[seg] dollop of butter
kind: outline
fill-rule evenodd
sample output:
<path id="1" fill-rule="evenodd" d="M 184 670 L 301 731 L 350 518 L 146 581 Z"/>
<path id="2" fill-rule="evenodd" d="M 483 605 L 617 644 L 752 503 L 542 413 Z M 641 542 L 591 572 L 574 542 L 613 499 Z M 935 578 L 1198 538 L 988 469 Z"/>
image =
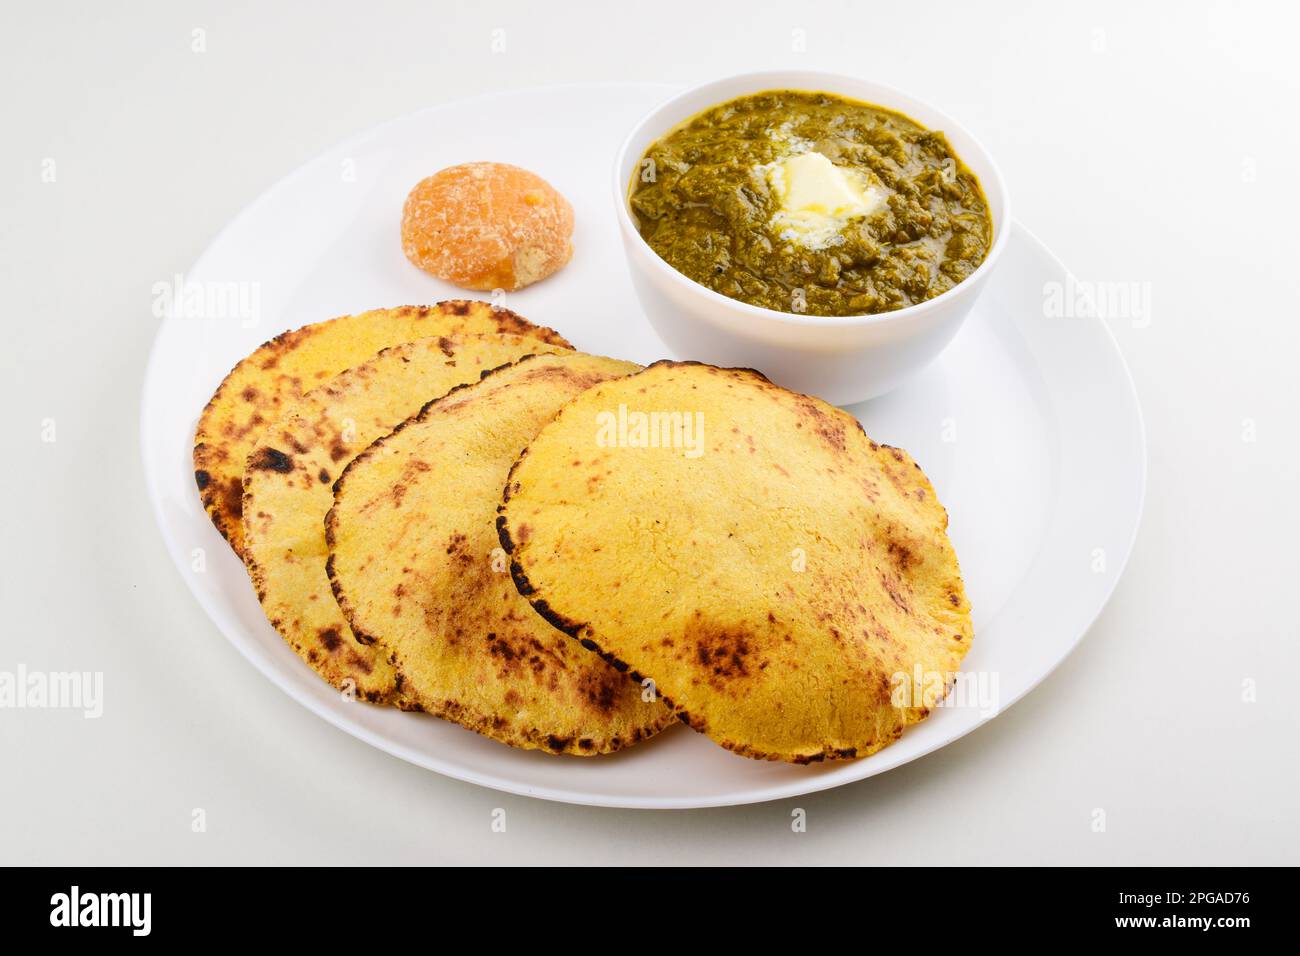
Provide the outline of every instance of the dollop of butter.
<path id="1" fill-rule="evenodd" d="M 779 204 L 779 211 L 772 216 L 771 224 L 781 239 L 816 249 L 830 245 L 850 221 L 870 215 L 880 209 L 887 202 L 883 192 L 871 184 L 863 174 L 837 166 L 821 153 L 809 150 L 761 167 Z"/>

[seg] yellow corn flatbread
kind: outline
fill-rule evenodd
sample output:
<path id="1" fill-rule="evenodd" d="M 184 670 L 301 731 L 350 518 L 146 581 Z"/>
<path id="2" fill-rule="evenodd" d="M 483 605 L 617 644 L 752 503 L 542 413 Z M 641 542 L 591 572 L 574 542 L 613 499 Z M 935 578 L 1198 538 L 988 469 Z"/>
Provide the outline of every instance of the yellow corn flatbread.
<path id="1" fill-rule="evenodd" d="M 334 600 L 326 573 L 325 517 L 333 502 L 332 485 L 353 456 L 451 388 L 477 381 L 485 372 L 535 352 L 561 349 L 524 336 L 456 334 L 418 340 L 390 348 L 311 391 L 288 407 L 284 417 L 267 428 L 244 466 L 243 535 L 245 561 L 266 615 L 295 651 L 328 681 L 368 701 L 409 706 L 387 656 L 357 642 Z"/>
<path id="2" fill-rule="evenodd" d="M 799 762 L 864 757 L 890 744 L 945 696 L 972 641 L 970 615 L 944 512 L 926 475 L 903 451 L 870 441 L 854 417 L 815 398 L 788 392 L 751 371 L 665 361 L 632 376 L 599 384 L 575 399 L 532 441 L 510 474 L 498 528 L 519 589 L 550 622 L 634 675 L 651 679 L 682 720 L 738 754 Z"/>
<path id="3" fill-rule="evenodd" d="M 495 530 L 496 509 L 509 469 L 524 446 L 564 403 L 596 383 L 635 372 L 638 365 L 567 352 L 524 359 L 438 401 L 358 456 L 339 479 L 328 521 L 329 571 L 338 603 L 357 635 L 388 651 L 402 678 L 403 691 L 423 709 L 507 744 L 555 753 L 586 755 L 615 751 L 654 734 L 673 717 L 659 700 L 643 698 L 642 687 L 541 619 L 515 590 Z"/>
<path id="4" fill-rule="evenodd" d="M 205 511 L 238 555 L 243 556 L 241 517 L 244 463 L 264 428 L 281 417 L 286 407 L 310 390 L 348 369 L 368 360 L 383 348 L 425 337 L 463 333 L 500 333 L 524 335 L 550 345 L 569 346 L 555 331 L 535 326 L 509 310 L 494 308 L 487 302 L 456 300 L 429 306 L 405 306 L 344 316 L 286 332 L 259 347 L 228 374 L 203 411 L 196 430 L 194 454 L 195 477 Z"/>

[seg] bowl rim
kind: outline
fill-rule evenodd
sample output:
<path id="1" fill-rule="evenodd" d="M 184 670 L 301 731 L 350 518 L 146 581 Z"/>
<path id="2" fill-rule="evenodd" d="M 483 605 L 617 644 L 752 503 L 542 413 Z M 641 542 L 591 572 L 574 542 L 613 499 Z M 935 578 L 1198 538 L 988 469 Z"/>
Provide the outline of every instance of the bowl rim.
<path id="1" fill-rule="evenodd" d="M 654 263 L 649 267 L 668 280 L 722 307 L 771 323 L 807 327 L 830 326 L 842 329 L 905 322 L 945 306 L 955 298 L 978 291 L 1007 246 L 1011 230 L 1010 202 L 1000 167 L 982 143 L 946 112 L 904 91 L 865 77 L 811 70 L 766 70 L 728 75 L 686 88 L 666 99 L 644 114 L 631 128 L 617 151 L 613 171 L 614 196 L 619 224 L 624 234 L 633 236 L 636 248 Z M 989 205 L 995 231 L 993 246 L 976 270 L 950 289 L 933 298 L 894 311 L 845 316 L 822 316 L 785 312 L 747 303 L 712 290 L 679 272 L 650 247 L 632 221 L 623 169 L 631 146 L 655 117 L 681 102 L 717 86 L 739 83 L 753 88 L 718 101 L 789 87 L 788 77 L 802 77 L 811 85 L 792 88 L 824 92 L 868 103 L 859 96 L 836 88 L 838 84 L 865 84 L 876 89 L 882 99 L 896 98 L 898 103 L 882 102 L 873 104 L 910 116 L 909 110 L 918 106 L 942 120 L 942 132 L 954 131 L 960 134 L 979 156 L 989 173 L 980 177 L 981 186 L 991 178 L 1001 201 L 1000 217 L 993 217 L 994 209 Z M 662 135 L 690 117 L 683 117 L 664 129 Z M 785 81 L 767 86 L 780 77 Z"/>

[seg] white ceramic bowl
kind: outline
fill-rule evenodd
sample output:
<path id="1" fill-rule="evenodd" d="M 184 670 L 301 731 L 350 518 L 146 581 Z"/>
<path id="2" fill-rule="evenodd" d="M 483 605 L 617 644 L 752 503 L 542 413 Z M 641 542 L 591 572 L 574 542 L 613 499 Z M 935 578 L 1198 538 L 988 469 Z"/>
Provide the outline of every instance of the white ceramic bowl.
<path id="1" fill-rule="evenodd" d="M 634 285 L 647 317 L 669 348 L 679 356 L 718 365 L 756 368 L 781 385 L 841 405 L 867 400 L 890 390 L 941 354 L 976 301 L 1008 241 L 1010 220 L 1004 181 L 990 156 L 968 132 L 939 110 L 886 86 L 853 77 L 810 71 L 773 71 L 740 75 L 704 84 L 670 99 L 641 120 L 622 144 L 612 174 L 618 218 Z M 681 274 L 656 254 L 640 236 L 630 214 L 628 192 L 634 171 L 650 145 L 680 123 L 715 105 L 740 96 L 775 89 L 823 91 L 897 110 L 929 128 L 942 131 L 959 158 L 976 174 L 989 201 L 995 240 L 986 260 L 970 277 L 938 297 L 904 309 L 877 315 L 826 317 L 787 313 L 750 305 L 710 290 Z"/>

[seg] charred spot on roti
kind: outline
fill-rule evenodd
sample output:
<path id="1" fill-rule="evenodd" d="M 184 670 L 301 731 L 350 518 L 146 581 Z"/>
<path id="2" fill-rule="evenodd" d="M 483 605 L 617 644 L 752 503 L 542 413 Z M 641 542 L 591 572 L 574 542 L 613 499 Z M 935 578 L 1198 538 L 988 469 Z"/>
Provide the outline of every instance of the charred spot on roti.
<path id="1" fill-rule="evenodd" d="M 242 517 L 243 478 L 231 478 L 223 486 L 218 488 L 204 499 L 205 504 L 212 502 L 219 504 L 226 513 Z M 226 532 L 222 527 L 221 531 L 225 536 Z"/>
<path id="2" fill-rule="evenodd" d="M 322 644 L 328 651 L 333 652 L 337 650 L 343 645 L 343 641 L 338 629 L 333 627 L 322 629 L 319 633 L 319 637 Z"/>
<path id="3" fill-rule="evenodd" d="M 749 634 L 743 629 L 697 627 L 685 637 L 694 640 L 696 657 L 700 665 L 715 678 L 715 686 L 724 686 L 734 679 L 749 676 L 749 658 L 753 650 Z"/>
<path id="4" fill-rule="evenodd" d="M 620 697 L 626 686 L 626 679 L 618 672 L 590 670 L 580 680 L 580 691 L 594 708 L 604 714 L 611 714 L 618 705 Z"/>
<path id="5" fill-rule="evenodd" d="M 920 562 L 921 558 L 905 545 L 897 541 L 891 540 L 887 546 L 887 553 L 902 572 L 906 572 L 914 565 Z"/>
<path id="6" fill-rule="evenodd" d="M 262 447 L 249 459 L 249 468 L 273 471 L 285 474 L 292 472 L 294 468 L 294 461 L 290 456 L 273 447 Z"/>
<path id="7" fill-rule="evenodd" d="M 847 445 L 846 429 L 843 413 L 836 409 L 832 409 L 814 399 L 802 396 L 797 403 L 799 415 L 830 448 L 838 452 L 845 452 Z"/>

